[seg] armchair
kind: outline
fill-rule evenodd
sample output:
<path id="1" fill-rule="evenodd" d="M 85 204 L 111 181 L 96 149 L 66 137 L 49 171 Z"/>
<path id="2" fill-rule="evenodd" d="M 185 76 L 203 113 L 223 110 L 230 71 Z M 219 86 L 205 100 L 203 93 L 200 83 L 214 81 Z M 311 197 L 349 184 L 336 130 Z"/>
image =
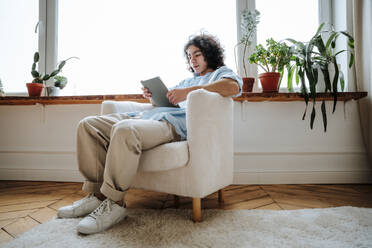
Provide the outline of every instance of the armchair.
<path id="1" fill-rule="evenodd" d="M 219 200 L 223 202 L 223 188 L 231 184 L 233 179 L 233 100 L 229 97 L 223 97 L 219 94 L 200 89 L 190 93 L 187 98 L 187 110 L 186 114 L 187 128 L 188 132 L 186 141 L 175 142 L 164 144 L 143 152 L 141 156 L 138 172 L 134 181 L 132 187 L 172 194 L 179 196 L 184 196 L 193 198 L 193 220 L 197 222 L 201 220 L 201 198 L 219 190 Z M 151 104 L 138 103 L 134 102 L 126 102 L 104 101 L 101 106 L 101 114 L 106 114 L 118 112 L 141 111 L 153 108 Z"/>

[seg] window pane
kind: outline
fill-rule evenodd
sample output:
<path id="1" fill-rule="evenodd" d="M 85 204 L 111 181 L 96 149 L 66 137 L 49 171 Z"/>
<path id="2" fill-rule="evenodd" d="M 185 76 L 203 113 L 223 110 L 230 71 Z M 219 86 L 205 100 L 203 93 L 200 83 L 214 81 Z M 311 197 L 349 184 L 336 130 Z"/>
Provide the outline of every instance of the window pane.
<path id="1" fill-rule="evenodd" d="M 0 76 L 4 89 L 7 93 L 12 92 L 27 92 L 26 83 L 32 81 L 31 70 L 33 59 L 33 54 L 38 50 L 38 36 L 35 32 L 35 27 L 38 21 L 39 11 L 39 0 L 0 0 L 0 29 L 2 34 L 0 41 Z"/>
<path id="2" fill-rule="evenodd" d="M 200 33 L 201 29 L 218 37 L 225 48 L 227 57 L 226 63 L 231 69 L 235 69 L 233 53 L 233 48 L 236 43 L 236 18 L 235 1 L 227 0 L 216 1 L 212 0 L 189 0 L 185 1 L 163 0 L 159 1 L 145 0 L 130 1 L 114 0 L 105 1 L 91 0 L 64 0 L 59 2 L 58 41 L 59 51 L 58 60 L 64 59 L 75 55 L 81 59 L 68 61 L 61 75 L 66 75 L 69 81 L 66 87 L 61 93 L 65 95 L 74 94 L 117 94 L 140 93 L 140 81 L 151 77 L 160 76 L 167 86 L 173 86 L 183 79 L 192 76 L 187 70 L 186 62 L 183 56 L 183 47 L 190 35 Z"/>
<path id="3" fill-rule="evenodd" d="M 266 45 L 266 39 L 273 37 L 275 41 L 280 41 L 289 38 L 305 42 L 310 40 L 315 33 L 318 27 L 318 0 L 258 0 L 256 3 L 256 8 L 260 11 L 261 16 L 257 31 L 257 43 Z M 287 87 L 287 82 L 286 75 L 284 75 L 281 87 Z M 258 73 L 264 72 L 260 67 Z"/>

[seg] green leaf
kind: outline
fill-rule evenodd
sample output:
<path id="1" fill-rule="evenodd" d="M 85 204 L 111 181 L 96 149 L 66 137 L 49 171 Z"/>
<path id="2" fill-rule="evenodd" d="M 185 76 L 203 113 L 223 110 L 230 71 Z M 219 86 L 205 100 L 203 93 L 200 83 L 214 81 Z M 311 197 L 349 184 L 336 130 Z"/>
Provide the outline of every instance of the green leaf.
<path id="1" fill-rule="evenodd" d="M 328 67 L 327 65 L 323 70 L 323 68 L 321 69 L 325 83 L 325 92 L 331 91 L 332 87 L 332 85 L 330 79 Z"/>
<path id="2" fill-rule="evenodd" d="M 282 80 L 284 74 L 282 69 L 279 69 L 278 72 L 280 73 L 280 77 L 278 85 L 278 89 L 279 91 L 280 87 Z"/>
<path id="3" fill-rule="evenodd" d="M 59 64 L 58 69 L 59 71 L 63 68 L 66 63 L 66 61 L 63 61 Z"/>
<path id="4" fill-rule="evenodd" d="M 332 113 L 334 113 L 336 108 L 337 100 L 337 92 L 334 92 L 333 95 L 334 96 L 333 107 Z"/>
<path id="5" fill-rule="evenodd" d="M 323 21 L 322 25 L 321 23 L 317 30 L 315 35 L 314 36 L 314 37 L 318 35 L 322 29 L 325 24 Z"/>
<path id="6" fill-rule="evenodd" d="M 348 46 L 353 49 L 354 49 L 354 40 L 350 40 L 349 38 L 348 42 Z"/>
<path id="7" fill-rule="evenodd" d="M 33 70 L 32 69 L 31 73 L 34 78 L 36 78 L 40 76 L 40 75 L 37 71 Z"/>
<path id="8" fill-rule="evenodd" d="M 328 131 L 327 130 L 327 118 L 326 109 L 325 102 L 323 99 L 321 106 L 322 115 L 323 119 L 324 132 Z"/>
<path id="9" fill-rule="evenodd" d="M 352 53 L 351 52 L 349 64 L 349 68 L 351 68 L 354 62 L 354 54 Z"/>
<path id="10" fill-rule="evenodd" d="M 317 68 L 313 68 L 313 73 L 315 82 L 317 83 L 318 81 L 318 69 Z"/>
<path id="11" fill-rule="evenodd" d="M 305 65 L 305 69 L 306 77 L 307 77 L 309 82 L 310 91 L 311 93 L 311 88 L 314 84 L 315 86 L 315 84 L 312 73 L 311 74 L 311 70 L 306 66 L 308 65 Z"/>
<path id="12" fill-rule="evenodd" d="M 295 40 L 290 38 L 286 38 L 288 39 L 284 39 L 289 41 L 294 44 L 295 44 L 299 43 Z"/>
<path id="13" fill-rule="evenodd" d="M 290 38 L 286 39 L 284 39 L 292 43 L 294 47 L 295 47 L 300 50 L 303 50 L 305 47 L 304 43 L 300 42 Z"/>
<path id="14" fill-rule="evenodd" d="M 342 50 L 338 52 L 333 56 L 336 56 L 341 53 L 344 52 L 346 52 L 346 50 Z"/>
<path id="15" fill-rule="evenodd" d="M 340 31 L 340 33 L 344 34 L 346 36 L 350 39 L 350 38 L 353 39 L 353 38 L 350 34 L 345 31 Z"/>
<path id="16" fill-rule="evenodd" d="M 336 44 L 336 42 L 334 41 L 331 42 L 331 47 L 334 48 L 335 48 Z"/>
<path id="17" fill-rule="evenodd" d="M 33 63 L 32 67 L 32 71 L 34 71 L 36 68 L 36 63 Z"/>
<path id="18" fill-rule="evenodd" d="M 312 130 L 313 128 L 313 126 L 316 114 L 315 111 L 315 100 L 313 103 L 313 107 L 311 115 L 310 126 Z"/>
<path id="19" fill-rule="evenodd" d="M 293 85 L 292 83 L 293 79 L 294 66 L 292 66 L 288 65 L 287 68 L 287 74 L 288 72 L 287 79 L 288 83 L 287 87 L 289 91 L 290 92 L 294 92 Z"/>
<path id="20" fill-rule="evenodd" d="M 335 42 L 335 37 L 337 36 L 337 32 L 333 32 L 328 39 L 326 43 L 326 49 L 328 50 L 330 45 L 331 45 L 332 42 Z"/>
<path id="21" fill-rule="evenodd" d="M 35 78 L 32 82 L 32 83 L 36 83 L 43 84 L 43 80 L 40 78 Z"/>
<path id="22" fill-rule="evenodd" d="M 311 83 L 309 78 L 308 76 L 310 87 L 310 91 L 311 99 L 312 97 L 315 101 L 316 95 L 316 86 L 318 78 L 318 70 L 316 68 L 311 68 L 309 71 L 310 76 L 311 74 Z"/>
<path id="23" fill-rule="evenodd" d="M 345 83 L 344 76 L 343 72 L 341 70 L 340 72 L 340 83 L 342 92 L 344 92 Z"/>
<path id="24" fill-rule="evenodd" d="M 50 75 L 50 77 L 54 77 L 55 76 L 59 73 L 60 73 L 60 70 L 57 70 L 53 71 Z"/>
<path id="25" fill-rule="evenodd" d="M 295 69 L 295 74 L 296 86 L 300 85 L 299 84 L 300 79 L 298 71 L 298 66 L 296 66 Z"/>
<path id="26" fill-rule="evenodd" d="M 308 101 L 307 103 L 305 99 L 306 106 L 305 104 L 305 108 L 302 118 L 302 120 L 305 120 L 306 114 L 307 113 Z"/>
<path id="27" fill-rule="evenodd" d="M 49 79 L 51 77 L 49 76 L 51 75 L 48 74 L 44 75 L 45 76 L 41 79 L 45 81 Z"/>
<path id="28" fill-rule="evenodd" d="M 303 67 L 299 68 L 299 74 L 301 81 L 301 92 L 303 95 L 305 102 L 305 108 L 302 118 L 302 120 L 304 120 L 306 115 L 308 104 L 309 97 L 308 94 L 307 89 L 305 84 L 305 80 L 303 68 L 301 68 Z"/>
<path id="29" fill-rule="evenodd" d="M 333 103 L 334 103 L 333 105 L 333 109 L 332 113 L 334 113 L 336 108 L 337 100 L 337 85 L 339 74 L 339 72 L 336 59 L 337 58 L 333 57 L 333 62 L 335 70 L 335 74 L 332 85 L 333 89 L 334 100 Z"/>
<path id="30" fill-rule="evenodd" d="M 39 60 L 39 53 L 37 52 L 35 52 L 34 57 L 34 63 L 37 63 Z"/>
<path id="31" fill-rule="evenodd" d="M 315 42 L 316 46 L 318 49 L 321 55 L 322 54 L 326 54 L 326 46 L 325 46 L 323 41 L 320 35 L 316 38 Z"/>

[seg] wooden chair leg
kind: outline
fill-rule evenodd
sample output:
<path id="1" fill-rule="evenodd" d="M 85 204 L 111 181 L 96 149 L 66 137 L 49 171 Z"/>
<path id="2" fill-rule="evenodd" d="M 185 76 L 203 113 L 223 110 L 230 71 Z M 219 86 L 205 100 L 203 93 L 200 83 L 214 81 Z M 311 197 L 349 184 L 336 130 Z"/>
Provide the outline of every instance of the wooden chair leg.
<path id="1" fill-rule="evenodd" d="M 179 208 L 180 203 L 179 196 L 175 195 L 174 196 L 174 202 L 175 208 Z"/>
<path id="2" fill-rule="evenodd" d="M 225 199 L 224 198 L 224 189 L 220 189 L 218 192 L 218 199 L 219 203 L 224 203 Z"/>
<path id="3" fill-rule="evenodd" d="M 193 198 L 193 221 L 196 222 L 201 222 L 201 198 Z"/>

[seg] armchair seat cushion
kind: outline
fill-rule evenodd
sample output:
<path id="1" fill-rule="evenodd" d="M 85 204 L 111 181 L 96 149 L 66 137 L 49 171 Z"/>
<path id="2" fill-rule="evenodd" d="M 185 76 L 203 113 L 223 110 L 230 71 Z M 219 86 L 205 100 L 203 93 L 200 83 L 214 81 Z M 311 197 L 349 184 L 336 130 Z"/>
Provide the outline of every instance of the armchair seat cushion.
<path id="1" fill-rule="evenodd" d="M 163 144 L 149 150 L 143 151 L 143 152 L 140 158 L 139 171 L 146 172 L 150 172 L 165 171 L 186 166 L 188 162 L 189 158 L 189 154 L 188 143 L 187 141 L 181 141 L 179 142 L 175 142 Z"/>

